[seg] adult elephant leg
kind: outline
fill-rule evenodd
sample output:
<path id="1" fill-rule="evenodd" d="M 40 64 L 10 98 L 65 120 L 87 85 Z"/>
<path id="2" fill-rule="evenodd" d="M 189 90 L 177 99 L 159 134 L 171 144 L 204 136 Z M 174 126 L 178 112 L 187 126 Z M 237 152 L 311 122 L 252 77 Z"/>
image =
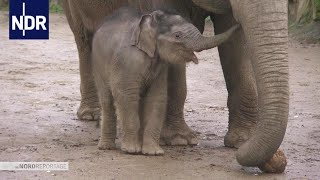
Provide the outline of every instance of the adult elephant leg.
<path id="1" fill-rule="evenodd" d="M 225 43 L 218 47 L 222 67 L 226 83 L 228 94 L 228 101 L 227 105 L 229 109 L 229 120 L 228 131 L 224 139 L 225 146 L 238 148 L 246 141 L 248 140 L 252 133 L 256 124 L 258 110 L 257 89 L 251 62 L 249 57 L 246 53 L 246 45 L 244 39 L 244 35 L 242 31 L 238 31 L 233 37 L 235 37 L 227 43 Z M 217 35 L 224 32 L 229 28 L 236 23 L 231 14 L 225 15 L 215 15 L 210 17 L 214 20 L 215 32 Z"/>
<path id="2" fill-rule="evenodd" d="M 168 102 L 167 117 L 162 130 L 161 135 L 161 143 L 169 145 L 194 145 L 198 144 L 198 140 L 196 135 L 189 127 L 186 123 L 184 117 L 184 105 L 186 98 L 187 93 L 186 74 L 186 65 L 170 65 L 168 71 Z M 193 8 L 192 17 L 185 16 L 185 18 L 189 18 L 193 23 L 199 30 L 201 32 L 203 32 L 204 28 L 206 13 L 197 7 L 195 10 Z"/>
<path id="3" fill-rule="evenodd" d="M 193 131 L 189 128 L 184 119 L 184 105 L 186 97 L 187 92 L 186 81 L 186 65 L 170 65 L 168 70 L 168 100 L 167 113 L 167 117 L 162 130 L 161 135 L 161 139 L 162 143 L 169 145 L 189 145 L 187 144 L 195 145 L 198 143 L 196 135 Z"/>
<path id="4" fill-rule="evenodd" d="M 79 58 L 80 74 L 80 81 L 81 101 L 80 106 L 77 112 L 78 118 L 82 120 L 98 120 L 100 117 L 100 107 L 98 99 L 97 92 L 94 82 L 92 72 L 91 61 L 90 56 L 91 58 L 91 43 L 93 38 L 92 34 L 85 29 L 79 17 L 71 17 L 71 11 L 75 9 L 70 9 L 69 2 L 65 0 L 63 3 L 63 7 L 69 24 L 72 31 L 74 35 L 77 46 Z M 76 12 L 74 15 L 77 16 Z"/>
<path id="5" fill-rule="evenodd" d="M 99 120 L 100 118 L 100 106 L 97 94 L 97 91 L 93 80 L 91 56 L 91 49 L 92 35 L 87 32 L 84 29 L 80 34 L 76 35 L 75 36 L 77 46 L 79 55 L 80 75 L 80 83 L 81 101 L 79 109 L 78 107 L 77 115 L 79 119 L 84 120 Z"/>

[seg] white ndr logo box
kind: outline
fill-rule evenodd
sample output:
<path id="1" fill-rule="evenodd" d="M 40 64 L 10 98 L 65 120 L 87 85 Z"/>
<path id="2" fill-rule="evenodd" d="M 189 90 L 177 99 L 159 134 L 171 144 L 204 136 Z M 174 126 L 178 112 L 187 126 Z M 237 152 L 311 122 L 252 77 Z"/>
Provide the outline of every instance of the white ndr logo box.
<path id="1" fill-rule="evenodd" d="M 49 39 L 49 0 L 10 0 L 9 8 L 10 13 L 9 19 L 10 17 L 9 34 L 9 39 Z"/>

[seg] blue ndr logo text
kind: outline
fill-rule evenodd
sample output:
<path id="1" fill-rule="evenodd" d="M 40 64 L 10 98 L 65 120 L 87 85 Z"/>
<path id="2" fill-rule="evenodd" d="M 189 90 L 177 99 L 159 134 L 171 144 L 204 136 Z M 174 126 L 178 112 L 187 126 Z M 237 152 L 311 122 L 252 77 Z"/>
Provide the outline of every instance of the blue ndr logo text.
<path id="1" fill-rule="evenodd" d="M 49 39 L 49 0 L 10 0 L 10 16 L 9 35 L 9 39 Z"/>

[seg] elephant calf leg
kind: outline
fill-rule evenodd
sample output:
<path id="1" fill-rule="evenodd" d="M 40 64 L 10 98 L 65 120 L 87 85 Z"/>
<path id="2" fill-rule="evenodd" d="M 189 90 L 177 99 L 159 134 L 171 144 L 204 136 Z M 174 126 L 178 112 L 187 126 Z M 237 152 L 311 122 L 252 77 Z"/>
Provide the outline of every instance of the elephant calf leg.
<path id="1" fill-rule="evenodd" d="M 164 153 L 163 149 L 160 146 L 160 138 L 161 130 L 163 126 L 163 123 L 166 117 L 167 105 L 167 71 L 160 73 L 158 78 L 154 81 L 152 85 L 149 89 L 143 101 L 143 125 L 144 123 L 143 140 L 142 153 L 148 155 L 163 155 Z"/>
<path id="2" fill-rule="evenodd" d="M 107 88 L 98 88 L 100 89 L 99 93 L 100 93 L 100 99 L 102 110 L 102 115 L 101 134 L 98 146 L 100 150 L 104 150 L 109 149 L 107 150 L 115 149 L 116 147 L 115 143 L 116 135 L 116 118 L 115 111 L 113 103 L 113 99 L 110 90 Z M 106 91 L 104 92 L 100 92 L 101 91 Z"/>
<path id="3" fill-rule="evenodd" d="M 140 129 L 139 108 L 139 93 L 137 92 L 135 93 L 130 94 L 132 95 L 125 95 L 122 93 L 117 93 L 114 98 L 115 98 L 116 106 L 116 110 L 118 118 L 122 121 L 122 127 L 124 134 L 121 145 L 121 150 L 124 152 L 128 153 L 133 154 L 141 152 L 141 142 L 139 136 Z M 124 92 L 127 90 L 122 90 L 118 88 L 115 88 L 120 91 Z"/>

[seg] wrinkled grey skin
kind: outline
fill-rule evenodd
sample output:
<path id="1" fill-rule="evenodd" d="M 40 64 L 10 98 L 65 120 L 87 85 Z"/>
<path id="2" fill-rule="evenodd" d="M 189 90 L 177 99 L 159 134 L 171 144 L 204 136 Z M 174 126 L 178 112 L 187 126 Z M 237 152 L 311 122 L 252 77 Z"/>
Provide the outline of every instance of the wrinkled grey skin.
<path id="1" fill-rule="evenodd" d="M 204 28 L 205 19 L 207 12 L 205 12 L 191 2 L 191 0 L 106 0 L 93 0 L 89 1 L 85 0 L 64 0 L 63 5 L 64 11 L 71 29 L 74 35 L 78 50 L 80 68 L 80 77 L 81 83 L 80 87 L 81 93 L 81 103 L 77 113 L 78 118 L 82 120 L 97 120 L 100 116 L 100 111 L 96 88 L 92 77 L 91 52 L 92 36 L 102 22 L 104 17 L 111 14 L 115 10 L 122 6 L 130 4 L 144 12 L 155 10 L 160 8 L 167 9 L 176 9 L 180 15 L 189 20 L 202 32 Z M 174 145 L 194 145 L 198 144 L 196 134 L 186 125 L 184 118 L 184 105 L 186 97 L 186 68 L 184 64 L 177 64 L 168 66 L 168 101 L 167 116 L 161 134 L 161 139 L 163 144 Z"/>
<path id="2" fill-rule="evenodd" d="M 246 166 L 257 166 L 269 160 L 282 142 L 286 127 L 288 116 L 288 101 L 289 97 L 287 51 L 287 0 L 192 0 L 198 5 L 207 11 L 199 9 L 191 0 L 128 0 L 94 0 L 90 1 L 80 0 L 64 0 L 64 8 L 71 28 L 74 33 L 79 51 L 82 99 L 78 114 L 79 119 L 92 119 L 96 117 L 98 104 L 91 74 L 90 53 L 90 44 L 93 33 L 101 22 L 103 17 L 110 14 L 114 10 L 123 5 L 131 4 L 143 11 L 152 10 L 160 8 L 172 8 L 177 10 L 183 17 L 189 19 L 202 32 L 205 18 L 209 14 L 213 19 L 216 33 L 220 33 L 225 31 L 237 22 L 241 24 L 242 28 L 231 41 L 218 47 L 220 57 L 228 92 L 229 123 L 228 132 L 225 137 L 225 146 L 239 148 L 237 158 L 240 164 Z M 168 71 L 168 103 L 167 116 L 161 133 L 161 137 L 165 144 L 178 145 L 197 144 L 196 136 L 186 124 L 184 120 L 183 108 L 186 96 L 185 65 L 170 65 Z"/>
<path id="3" fill-rule="evenodd" d="M 198 60 L 193 52 L 213 48 L 229 39 L 239 26 L 237 25 L 233 27 L 228 31 L 213 37 L 204 37 L 196 27 L 178 15 L 165 13 L 159 10 L 142 16 L 133 8 L 124 7 L 106 19 L 94 36 L 92 48 L 92 59 L 94 79 L 97 88 L 102 109 L 102 122 L 101 137 L 98 145 L 100 149 L 115 149 L 116 127 L 116 117 L 122 121 L 124 134 L 121 150 L 128 153 L 142 153 L 148 155 L 161 155 L 165 152 L 159 146 L 161 128 L 166 116 L 167 106 L 167 94 L 168 64 L 184 64 L 191 61 L 198 64 Z"/>
<path id="4" fill-rule="evenodd" d="M 230 112 L 228 133 L 225 137 L 225 145 L 231 147 L 238 147 L 237 159 L 240 164 L 246 166 L 257 166 L 270 160 L 273 155 L 279 147 L 283 139 L 286 129 L 288 117 L 289 101 L 288 72 L 288 28 L 287 0 L 235 0 L 225 1 L 225 11 L 217 13 L 214 10 L 216 6 L 217 0 L 193 0 L 193 2 L 203 8 L 212 12 L 211 16 L 214 20 L 215 30 L 216 33 L 223 32 L 236 23 L 240 23 L 242 28 L 233 39 L 229 42 L 219 46 L 219 52 L 229 95 L 228 100 L 228 107 Z"/>

